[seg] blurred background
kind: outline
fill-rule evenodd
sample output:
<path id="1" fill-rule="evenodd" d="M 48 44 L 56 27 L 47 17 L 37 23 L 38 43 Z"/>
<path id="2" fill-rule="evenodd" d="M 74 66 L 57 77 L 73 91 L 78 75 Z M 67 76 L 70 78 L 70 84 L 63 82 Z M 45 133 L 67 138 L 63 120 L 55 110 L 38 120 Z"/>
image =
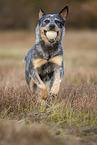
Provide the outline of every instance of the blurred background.
<path id="1" fill-rule="evenodd" d="M 11 30 L 20 29 L 30 29 L 34 30 L 38 21 L 38 9 L 39 5 L 41 6 L 46 13 L 57 13 L 66 5 L 70 6 L 69 7 L 69 14 L 67 24 L 68 25 L 67 29 L 97 29 L 97 0 L 58 0 L 0 0 L 0 30 L 4 30 L 13 29 Z"/>

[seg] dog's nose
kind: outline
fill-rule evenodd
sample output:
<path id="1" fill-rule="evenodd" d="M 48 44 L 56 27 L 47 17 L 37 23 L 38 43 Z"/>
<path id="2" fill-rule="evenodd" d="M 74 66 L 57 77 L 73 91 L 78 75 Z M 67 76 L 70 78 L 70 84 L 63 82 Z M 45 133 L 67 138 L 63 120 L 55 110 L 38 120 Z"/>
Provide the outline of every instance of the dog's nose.
<path id="1" fill-rule="evenodd" d="M 55 25 L 54 24 L 50 24 L 49 26 L 50 30 L 54 30 L 55 29 Z"/>

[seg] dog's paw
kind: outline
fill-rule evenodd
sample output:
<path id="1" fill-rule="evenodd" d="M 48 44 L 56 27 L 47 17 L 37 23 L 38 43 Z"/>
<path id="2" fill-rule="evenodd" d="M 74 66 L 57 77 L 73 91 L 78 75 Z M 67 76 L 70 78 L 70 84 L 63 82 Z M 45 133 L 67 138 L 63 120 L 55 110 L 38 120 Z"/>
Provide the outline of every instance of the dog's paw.
<path id="1" fill-rule="evenodd" d="M 53 97 L 54 94 L 55 97 L 58 93 L 59 91 L 59 87 L 58 89 L 53 87 L 50 91 L 50 93 Z"/>
<path id="2" fill-rule="evenodd" d="M 46 89 L 41 89 L 41 95 L 43 100 L 47 100 L 48 97 L 48 93 Z"/>
<path id="3" fill-rule="evenodd" d="M 58 94 L 55 94 L 50 92 L 49 95 L 54 98 L 57 98 Z"/>

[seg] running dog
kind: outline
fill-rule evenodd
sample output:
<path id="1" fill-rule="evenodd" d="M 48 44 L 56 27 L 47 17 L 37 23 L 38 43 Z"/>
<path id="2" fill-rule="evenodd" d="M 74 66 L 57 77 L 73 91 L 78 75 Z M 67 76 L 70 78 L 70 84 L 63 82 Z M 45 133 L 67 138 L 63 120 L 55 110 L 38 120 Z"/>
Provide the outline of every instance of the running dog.
<path id="1" fill-rule="evenodd" d="M 34 46 L 29 50 L 24 60 L 26 61 L 25 75 L 26 81 L 28 85 L 29 89 L 33 91 L 35 86 L 37 86 L 40 90 L 42 98 L 42 99 L 46 100 L 48 97 L 49 96 L 57 96 L 59 91 L 60 85 L 61 82 L 64 75 L 63 53 L 62 43 L 62 39 L 64 35 L 65 31 L 65 24 L 67 19 L 68 13 L 68 6 L 66 6 L 57 14 L 47 14 L 43 11 L 41 7 L 39 7 L 39 17 L 38 24 L 36 28 L 36 42 Z M 49 82 L 49 91 L 47 91 L 46 83 Z"/>

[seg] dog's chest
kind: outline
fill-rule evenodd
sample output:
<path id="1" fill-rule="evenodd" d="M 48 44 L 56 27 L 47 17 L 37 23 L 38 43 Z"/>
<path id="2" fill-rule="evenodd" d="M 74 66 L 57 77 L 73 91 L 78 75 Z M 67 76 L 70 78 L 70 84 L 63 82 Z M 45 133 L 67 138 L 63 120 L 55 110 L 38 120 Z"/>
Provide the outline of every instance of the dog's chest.
<path id="1" fill-rule="evenodd" d="M 42 59 L 35 59 L 33 62 L 35 70 L 36 68 L 38 72 L 40 77 L 43 81 L 49 81 L 53 75 L 53 74 L 58 66 L 61 66 L 62 62 L 62 56 L 61 55 L 57 56 L 56 56 L 48 60 Z"/>
<path id="2" fill-rule="evenodd" d="M 58 56 L 56 56 L 48 60 L 44 59 L 35 59 L 33 60 L 34 68 L 36 69 L 41 67 L 45 64 L 48 64 L 48 67 L 50 63 L 56 64 L 56 65 L 60 66 L 62 62 L 62 56 L 60 55 Z"/>

